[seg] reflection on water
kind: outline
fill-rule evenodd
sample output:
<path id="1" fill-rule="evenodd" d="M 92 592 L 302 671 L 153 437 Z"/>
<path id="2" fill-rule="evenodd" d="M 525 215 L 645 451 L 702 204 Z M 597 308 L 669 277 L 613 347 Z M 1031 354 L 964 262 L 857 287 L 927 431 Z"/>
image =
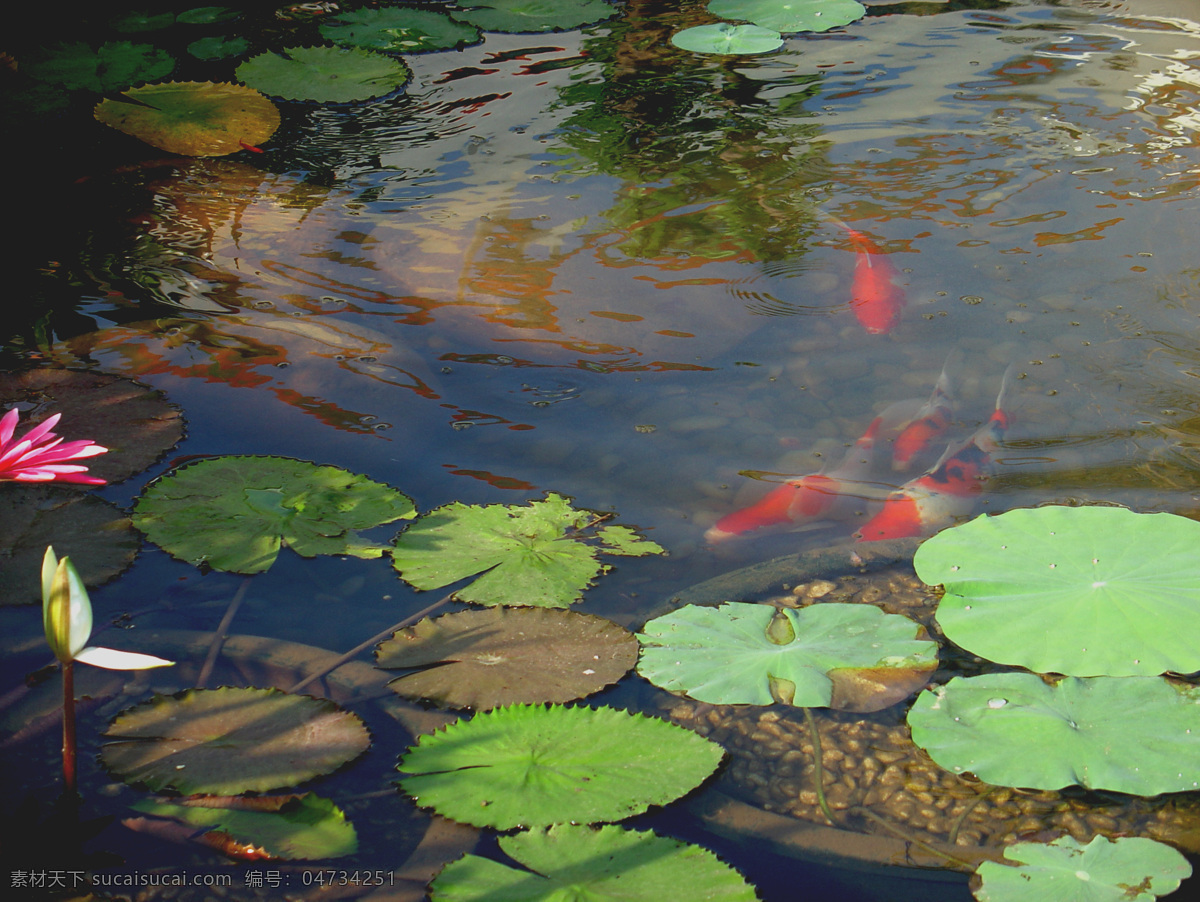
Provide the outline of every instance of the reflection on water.
<path id="1" fill-rule="evenodd" d="M 967 436 L 987 418 L 1001 371 L 1015 363 L 1014 420 L 983 503 L 989 509 L 1054 500 L 1122 502 L 1141 509 L 1193 510 L 1189 485 L 1200 465 L 1196 280 L 1189 240 L 1197 221 L 1200 27 L 1179 3 L 893 4 L 845 31 L 791 38 L 777 54 L 726 59 L 688 54 L 665 43 L 682 19 L 672 3 L 629 2 L 621 17 L 581 33 L 533 36 L 489 34 L 482 46 L 410 58 L 416 74 L 407 94 L 364 106 L 300 110 L 266 154 L 219 160 L 147 161 L 80 187 L 80 201 L 122 195 L 123 205 L 80 206 L 88 237 L 74 259 L 59 255 L 48 279 L 76 290 L 84 320 L 60 318 L 52 357 L 136 376 L 165 390 L 191 414 L 194 441 L 204 450 L 292 454 L 340 464 L 411 491 L 425 508 L 451 500 L 506 501 L 552 489 L 646 527 L 674 553 L 669 567 L 724 567 L 700 541 L 707 526 L 771 488 L 757 474 L 801 475 L 839 458 L 877 412 L 898 399 L 927 393 L 950 349 L 960 349 L 955 430 Z M 832 216 L 866 236 L 908 294 L 899 324 L 887 334 L 867 334 L 850 311 L 858 254 Z M 850 534 L 854 523 L 831 526 L 731 553 L 745 558 Z"/>

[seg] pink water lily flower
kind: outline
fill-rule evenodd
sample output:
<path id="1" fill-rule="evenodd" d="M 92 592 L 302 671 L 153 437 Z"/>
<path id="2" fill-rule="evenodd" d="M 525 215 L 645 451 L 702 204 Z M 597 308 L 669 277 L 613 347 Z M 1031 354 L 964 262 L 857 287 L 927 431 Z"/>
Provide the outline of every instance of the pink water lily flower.
<path id="1" fill-rule="evenodd" d="M 84 475 L 88 467 L 67 462 L 105 453 L 108 449 L 87 440 L 66 442 L 51 431 L 62 415 L 54 414 L 27 432 L 18 440 L 12 439 L 20 416 L 18 410 L 13 407 L 0 420 L 0 481 L 48 482 L 53 481 L 103 486 L 105 479 Z"/>

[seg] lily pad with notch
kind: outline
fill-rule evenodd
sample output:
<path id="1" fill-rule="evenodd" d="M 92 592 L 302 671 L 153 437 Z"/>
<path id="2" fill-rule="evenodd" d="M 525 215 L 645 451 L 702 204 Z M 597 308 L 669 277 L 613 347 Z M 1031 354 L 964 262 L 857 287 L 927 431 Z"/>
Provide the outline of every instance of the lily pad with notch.
<path id="1" fill-rule="evenodd" d="M 274 689 L 225 687 L 211 690 L 192 689 L 174 696 L 157 696 L 116 716 L 106 731 L 100 757 L 107 768 L 128 783 L 143 784 L 154 791 L 174 790 L 184 794 L 234 795 L 252 791 L 263 792 L 291 786 L 333 772 L 364 752 L 371 745 L 367 729 L 358 717 L 329 700 L 290 694 Z"/>
<path id="2" fill-rule="evenodd" d="M 752 24 L 735 24 L 723 22 L 686 28 L 672 35 L 671 43 L 681 49 L 693 52 L 729 55 L 748 55 L 771 52 L 780 48 L 784 42 L 781 34 L 777 31 Z"/>
<path id="3" fill-rule="evenodd" d="M 886 613 L 871 605 L 831 603 L 813 605 L 799 610 L 775 608 L 769 605 L 734 602 L 715 607 L 689 605 L 648 622 L 638 637 L 643 649 L 637 672 L 656 685 L 713 704 L 769 705 L 777 701 L 801 707 L 828 707 L 859 712 L 877 711 L 895 704 L 925 686 L 937 666 L 937 644 L 923 637 L 923 626 L 905 617 Z"/>
<path id="4" fill-rule="evenodd" d="M 669 802 L 694 789 L 715 770 L 724 753 L 719 745 L 669 722 L 610 708 L 517 705 L 496 708 L 421 737 L 403 756 L 397 768 L 406 774 L 398 783 L 420 805 L 461 823 L 502 829 L 570 822 L 589 823 L 616 821 Z"/>
<path id="5" fill-rule="evenodd" d="M 955 773 L 969 772 L 991 784 L 1050 790 L 1073 786 L 1147 796 L 1200 789 L 1200 775 L 1194 765 L 1200 745 L 1200 687 L 1177 684 L 1160 677 L 1066 677 L 1051 685 L 1036 674 L 1011 672 L 957 678 L 920 694 L 907 717 L 913 740 L 942 767 Z"/>
<path id="6" fill-rule="evenodd" d="M 406 582 L 420 590 L 439 588 L 476 576 L 475 581 L 454 593 L 460 601 L 486 605 L 503 604 L 564 608 L 580 598 L 593 579 L 611 569 L 596 558 L 599 553 L 633 556 L 665 553 L 661 546 L 638 536 L 629 526 L 599 526 L 605 517 L 573 508 L 565 497 L 550 492 L 546 499 L 525 506 L 505 505 L 475 506 L 454 502 L 423 515 L 396 538 L 392 554 L 394 566 Z"/>
<path id="7" fill-rule="evenodd" d="M 362 539 L 356 532 L 415 515 L 412 500 L 397 490 L 342 469 L 289 458 L 269 456 L 223 456 L 198 461 L 171 472 L 150 484 L 134 504 L 133 521 L 151 540 L 179 559 L 220 570 L 249 574 L 269 569 L 284 544 L 305 558 L 325 554 L 344 554 L 364 558 L 380 557 L 385 547 Z"/>
<path id="8" fill-rule="evenodd" d="M 484 710 L 507 704 L 570 701 L 595 692 L 621 678 L 637 661 L 638 645 L 631 632 L 602 617 L 555 609 L 494 607 L 429 618 L 399 632 L 376 648 L 376 665 L 384 669 L 413 669 L 388 684 L 399 695 L 457 708 Z"/>
<path id="9" fill-rule="evenodd" d="M 939 533 L 922 544 L 913 559 L 917 575 L 926 583 L 946 588 L 935 617 L 947 637 L 961 647 L 996 662 L 1024 667 L 1037 672 L 1089 676 L 1129 676 L 1200 671 L 1200 556 L 1200 523 L 1169 513 L 1139 514 L 1123 508 L 1047 506 L 982 517 Z"/>
<path id="10" fill-rule="evenodd" d="M 351 103 L 375 99 L 399 91 L 411 78 L 411 70 L 403 61 L 380 53 L 355 48 L 337 47 L 293 47 L 277 52 L 268 51 L 254 56 L 237 67 L 236 74 L 240 80 L 270 96 L 286 100 L 325 103 Z"/>
<path id="11" fill-rule="evenodd" d="M 596 827 L 561 824 L 543 830 L 525 831 L 498 839 L 502 851 L 525 869 L 519 870 L 473 853 L 446 866 L 430 886 L 433 902 L 556 902 L 584 898 L 593 902 L 659 902 L 664 899 L 705 900 L 709 902 L 754 902 L 758 897 L 741 875 L 704 848 L 649 832 L 631 831 L 615 825 Z"/>

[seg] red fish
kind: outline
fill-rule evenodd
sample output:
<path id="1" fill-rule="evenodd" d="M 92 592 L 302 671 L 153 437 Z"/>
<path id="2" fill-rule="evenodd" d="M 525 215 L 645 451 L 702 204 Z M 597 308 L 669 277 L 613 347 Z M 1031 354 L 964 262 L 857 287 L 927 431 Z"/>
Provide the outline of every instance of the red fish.
<path id="1" fill-rule="evenodd" d="M 838 223 L 846 230 L 857 257 L 851 291 L 850 306 L 856 318 L 867 332 L 873 334 L 887 334 L 897 325 L 906 302 L 906 294 L 896 283 L 899 274 L 877 247 L 867 236 L 843 223 Z"/>
<path id="2" fill-rule="evenodd" d="M 897 472 L 908 472 L 916 461 L 948 430 L 953 412 L 953 407 L 948 370 L 950 363 L 948 359 L 940 374 L 930 398 L 896 437 L 892 444 L 892 469 Z"/>
<path id="3" fill-rule="evenodd" d="M 940 460 L 926 473 L 906 483 L 887 497 L 881 510 L 855 534 L 856 541 L 872 541 L 930 535 L 972 511 L 993 469 L 992 455 L 1000 446 L 1000 441 L 1011 422 L 1011 414 L 1005 410 L 1005 399 L 1012 370 L 1011 366 L 1005 374 L 992 416 L 968 439 L 957 446 L 950 446 Z"/>

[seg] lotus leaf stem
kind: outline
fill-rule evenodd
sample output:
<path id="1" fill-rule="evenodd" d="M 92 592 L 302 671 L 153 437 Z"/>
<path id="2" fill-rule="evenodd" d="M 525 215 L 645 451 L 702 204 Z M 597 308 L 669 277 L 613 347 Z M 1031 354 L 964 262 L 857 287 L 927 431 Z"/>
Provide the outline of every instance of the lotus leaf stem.
<path id="1" fill-rule="evenodd" d="M 941 858 L 968 871 L 974 871 L 977 865 L 953 855 L 925 841 L 870 810 L 861 806 L 857 806 L 850 811 L 871 820 L 894 835 L 937 857 Z"/>
<path id="2" fill-rule="evenodd" d="M 825 816 L 831 825 L 837 825 L 825 795 L 823 785 L 822 749 L 819 731 L 810 709 L 804 706 L 802 710 L 809 728 L 813 748 L 814 770 L 813 775 L 818 803 Z"/>
<path id="3" fill-rule="evenodd" d="M 242 582 L 230 603 L 213 637 L 207 654 L 196 680 L 196 688 L 204 688 L 209 678 L 228 635 L 229 627 L 245 596 L 249 585 L 250 578 L 246 577 Z"/>
<path id="4" fill-rule="evenodd" d="M 948 841 L 952 846 L 956 843 L 959 831 L 972 811 L 997 788 L 994 786 L 988 786 L 985 790 L 979 793 L 967 804 L 962 812 L 955 818 L 948 836 Z"/>

